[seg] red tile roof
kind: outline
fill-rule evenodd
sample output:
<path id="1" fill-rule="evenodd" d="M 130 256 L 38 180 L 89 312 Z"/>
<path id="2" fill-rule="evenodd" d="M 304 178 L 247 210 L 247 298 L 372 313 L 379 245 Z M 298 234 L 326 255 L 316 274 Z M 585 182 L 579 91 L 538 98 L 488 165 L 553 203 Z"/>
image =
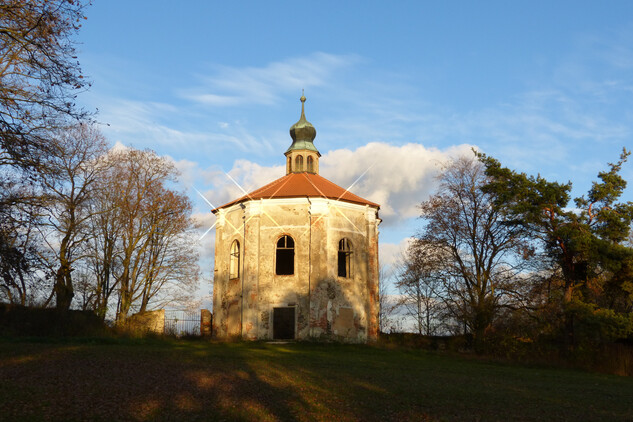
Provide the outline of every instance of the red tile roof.
<path id="1" fill-rule="evenodd" d="M 236 204 L 250 200 L 281 198 L 318 197 L 337 200 L 364 205 L 368 205 L 379 208 L 379 205 L 355 195 L 330 181 L 320 175 L 303 172 L 304 173 L 290 173 L 242 197 L 221 206 L 211 211 L 215 212 L 220 209 Z"/>

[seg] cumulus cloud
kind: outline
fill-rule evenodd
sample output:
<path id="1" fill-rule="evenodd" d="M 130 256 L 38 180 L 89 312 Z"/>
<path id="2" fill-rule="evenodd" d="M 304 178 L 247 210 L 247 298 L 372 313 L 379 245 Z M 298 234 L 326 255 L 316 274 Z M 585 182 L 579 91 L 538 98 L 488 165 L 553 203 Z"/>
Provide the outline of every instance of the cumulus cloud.
<path id="1" fill-rule="evenodd" d="M 110 151 L 115 152 L 121 152 L 125 151 L 129 149 L 129 147 L 123 144 L 119 141 L 118 141 L 111 147 Z"/>
<path id="2" fill-rule="evenodd" d="M 194 228 L 202 232 L 200 233 L 202 234 L 208 230 L 209 228 L 213 226 L 215 222 L 215 218 L 212 213 L 204 212 L 197 212 L 193 213 L 191 217 L 193 221 Z"/>
<path id="3" fill-rule="evenodd" d="M 380 260 L 380 264 L 382 267 L 387 269 L 387 272 L 397 264 L 399 259 L 408 247 L 412 239 L 408 237 L 403 239 L 398 243 L 394 243 L 380 242 L 379 249 Z"/>
<path id="4" fill-rule="evenodd" d="M 285 174 L 285 166 L 281 165 L 277 166 L 262 166 L 247 160 L 236 160 L 231 170 L 225 172 L 217 168 L 211 168 L 204 171 L 200 175 L 206 185 L 212 186 L 212 188 L 204 191 L 204 196 L 216 207 L 223 205 L 273 181 Z"/>
<path id="5" fill-rule="evenodd" d="M 184 187 L 188 189 L 194 186 L 196 177 L 199 172 L 199 166 L 197 162 L 191 161 L 186 159 L 176 160 L 172 157 L 168 156 L 166 158 L 172 162 L 179 173 L 178 180 Z"/>
<path id="6" fill-rule="evenodd" d="M 213 273 L 215 245 L 215 229 L 214 231 L 215 218 L 212 214 L 207 212 L 205 213 L 200 212 L 192 214 L 193 225 L 194 225 L 196 246 L 199 256 L 199 263 L 203 279 L 203 284 L 208 284 L 212 278 Z"/>
<path id="7" fill-rule="evenodd" d="M 470 145 L 459 145 L 442 150 L 412 143 L 400 146 L 396 146 L 383 143 L 371 143 L 353 150 L 349 149 L 340 149 L 328 152 L 320 160 L 320 174 L 351 192 L 381 205 L 380 215 L 386 226 L 418 215 L 417 205 L 428 197 L 436 186 L 435 176 L 443 163 L 459 155 L 472 154 Z M 204 192 L 205 196 L 216 206 L 229 202 L 284 175 L 286 170 L 283 165 L 267 167 L 245 160 L 237 160 L 231 170 L 227 173 L 214 169 L 205 170 L 203 177 L 205 182 L 214 187 Z"/>
<path id="8" fill-rule="evenodd" d="M 345 188 L 352 186 L 350 191 L 358 195 L 381 205 L 381 217 L 387 225 L 419 215 L 416 205 L 429 197 L 436 185 L 435 178 L 442 164 L 459 155 L 472 154 L 470 145 L 460 145 L 441 150 L 434 148 L 427 148 L 420 144 L 411 143 L 400 146 L 396 146 L 383 143 L 370 143 L 355 150 L 341 149 L 329 152 L 320 159 L 320 174 Z"/>

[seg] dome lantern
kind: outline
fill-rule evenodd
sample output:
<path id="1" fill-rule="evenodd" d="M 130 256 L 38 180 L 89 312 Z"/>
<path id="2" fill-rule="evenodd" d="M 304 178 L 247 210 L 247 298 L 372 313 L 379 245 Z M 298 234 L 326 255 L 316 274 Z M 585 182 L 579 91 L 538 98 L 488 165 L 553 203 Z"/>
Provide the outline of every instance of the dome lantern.
<path id="1" fill-rule="evenodd" d="M 285 153 L 287 160 L 287 174 L 301 172 L 318 173 L 318 159 L 321 155 L 313 143 L 316 136 L 316 130 L 312 124 L 308 122 L 305 116 L 305 104 L 306 98 L 302 93 L 300 100 L 302 104 L 300 120 L 292 125 L 289 131 L 293 142 Z"/>

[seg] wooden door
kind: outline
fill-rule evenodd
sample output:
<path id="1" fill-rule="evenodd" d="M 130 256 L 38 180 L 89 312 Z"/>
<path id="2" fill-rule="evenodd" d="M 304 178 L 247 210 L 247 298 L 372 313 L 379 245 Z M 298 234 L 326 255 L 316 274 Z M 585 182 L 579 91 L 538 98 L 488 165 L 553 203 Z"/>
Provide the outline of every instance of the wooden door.
<path id="1" fill-rule="evenodd" d="M 273 309 L 273 339 L 295 339 L 295 307 L 278 307 Z"/>

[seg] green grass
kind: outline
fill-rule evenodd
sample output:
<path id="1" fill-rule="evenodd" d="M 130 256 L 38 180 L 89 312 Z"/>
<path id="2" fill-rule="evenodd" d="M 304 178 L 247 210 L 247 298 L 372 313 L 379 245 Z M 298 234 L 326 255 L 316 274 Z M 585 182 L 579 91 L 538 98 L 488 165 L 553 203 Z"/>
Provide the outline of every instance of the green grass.
<path id="1" fill-rule="evenodd" d="M 461 358 L 432 352 L 330 344 L 211 343 L 202 341 L 72 339 L 62 340 L 0 338 L 0 420 L 22 421 L 35 420 L 184 420 L 349 420 L 398 420 L 527 420 L 621 421 L 633 420 L 633 379 L 571 370 L 514 366 Z"/>

